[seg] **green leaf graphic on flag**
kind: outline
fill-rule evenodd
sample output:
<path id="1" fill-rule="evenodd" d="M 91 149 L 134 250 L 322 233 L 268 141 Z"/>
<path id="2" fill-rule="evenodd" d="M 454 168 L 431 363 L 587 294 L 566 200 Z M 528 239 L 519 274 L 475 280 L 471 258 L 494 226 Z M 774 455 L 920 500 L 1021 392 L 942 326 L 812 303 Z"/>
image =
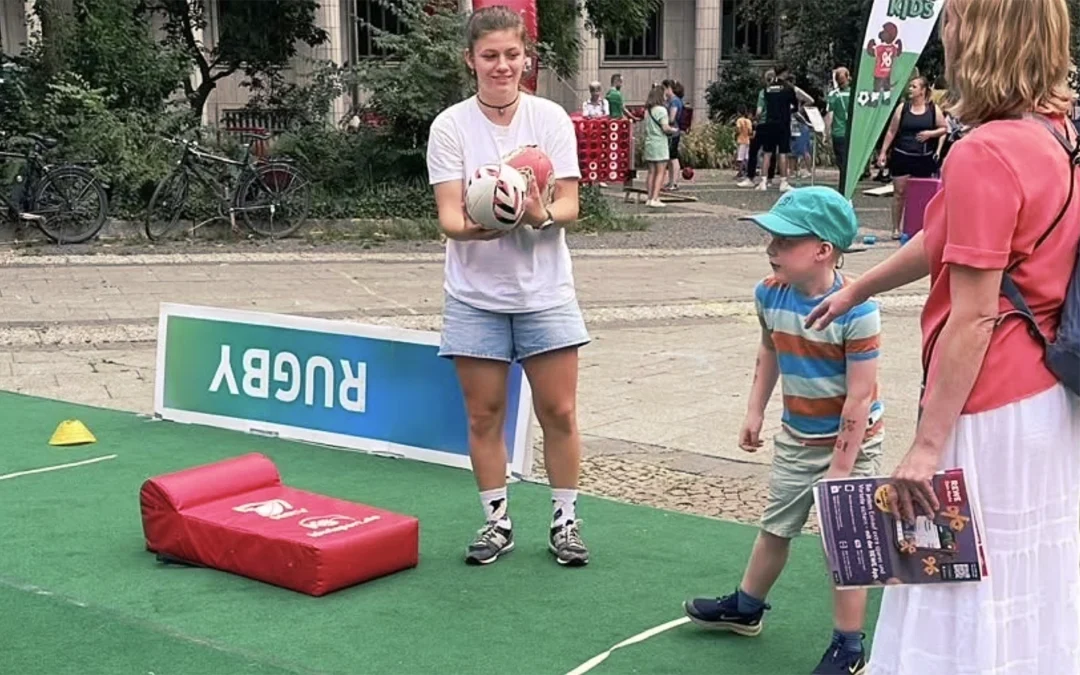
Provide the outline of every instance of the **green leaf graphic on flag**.
<path id="1" fill-rule="evenodd" d="M 945 0 L 875 0 L 871 10 L 858 58 L 848 138 L 849 146 L 843 194 L 850 199 L 866 164 L 874 150 L 882 131 L 887 125 L 898 103 L 905 98 L 907 85 L 917 62 L 928 41 Z"/>

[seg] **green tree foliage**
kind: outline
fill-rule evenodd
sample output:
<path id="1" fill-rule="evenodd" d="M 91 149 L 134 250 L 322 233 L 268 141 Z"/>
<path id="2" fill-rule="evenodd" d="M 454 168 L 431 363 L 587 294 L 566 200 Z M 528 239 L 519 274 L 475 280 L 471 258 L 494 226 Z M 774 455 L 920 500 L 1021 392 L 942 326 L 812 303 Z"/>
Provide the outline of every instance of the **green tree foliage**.
<path id="1" fill-rule="evenodd" d="M 537 0 L 539 51 L 544 63 L 560 77 L 566 79 L 574 76 L 578 70 L 581 45 L 577 24 L 579 18 L 584 16 L 586 28 L 595 36 L 604 35 L 628 37 L 636 37 L 643 34 L 648 17 L 662 5 L 662 0 Z"/>
<path id="2" fill-rule="evenodd" d="M 706 92 L 706 101 L 708 105 L 710 120 L 724 124 L 730 123 L 744 108 L 752 118 L 757 95 L 763 84 L 760 74 L 753 68 L 750 55 L 744 50 L 736 50 L 728 62 L 721 64 L 716 80 L 710 82 Z"/>
<path id="3" fill-rule="evenodd" d="M 465 16 L 454 9 L 431 7 L 423 0 L 403 0 L 393 8 L 405 30 L 397 35 L 375 30 L 374 40 L 387 56 L 381 59 L 368 59 L 354 66 L 355 82 L 359 89 L 370 94 L 366 104 L 367 111 L 380 120 L 383 131 L 392 136 L 403 151 L 424 151 L 430 124 L 443 109 L 471 95 L 474 85 L 463 59 Z"/>
<path id="4" fill-rule="evenodd" d="M 812 94 L 822 93 L 829 87 L 832 68 L 843 65 L 853 69 L 865 28 L 865 21 L 874 0 L 816 0 L 812 2 L 797 0 L 778 3 L 778 0 L 748 0 L 740 5 L 745 17 L 763 20 L 776 16 L 779 7 L 780 38 L 779 49 L 783 62 L 789 66 L 795 74 L 798 82 Z"/>
<path id="5" fill-rule="evenodd" d="M 70 34 L 65 48 L 65 68 L 81 75 L 92 88 L 101 88 L 108 92 L 109 106 L 115 109 L 134 109 L 151 112 L 160 111 L 167 100 L 189 73 L 189 66 L 181 52 L 156 43 L 150 27 L 150 13 L 144 0 L 74 0 Z"/>
<path id="6" fill-rule="evenodd" d="M 558 77 L 566 79 L 572 77 L 578 71 L 581 46 L 581 41 L 577 28 L 577 20 L 580 15 L 580 10 L 575 0 L 537 0 L 538 28 L 538 40 L 537 49 L 540 60 L 546 67 L 551 69 Z"/>
<path id="7" fill-rule="evenodd" d="M 200 116 L 207 99 L 219 81 L 239 71 L 250 77 L 284 68 L 296 54 L 299 42 L 314 47 L 328 41 L 328 34 L 316 25 L 317 0 L 217 0 L 219 15 L 217 41 L 209 48 L 199 37 L 207 25 L 207 3 L 203 0 L 146 0 L 148 6 L 162 15 L 169 45 L 182 51 L 199 75 L 197 85 L 188 79 L 184 80 L 185 95 L 194 113 Z"/>

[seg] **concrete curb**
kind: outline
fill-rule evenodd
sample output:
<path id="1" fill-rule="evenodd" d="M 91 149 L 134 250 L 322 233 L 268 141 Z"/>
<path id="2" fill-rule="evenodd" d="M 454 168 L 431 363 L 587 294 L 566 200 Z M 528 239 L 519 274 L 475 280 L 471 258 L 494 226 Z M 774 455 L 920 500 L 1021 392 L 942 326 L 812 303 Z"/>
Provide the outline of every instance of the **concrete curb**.
<path id="1" fill-rule="evenodd" d="M 301 229 L 288 239 L 302 239 L 309 233 L 337 234 L 356 233 L 360 230 L 367 229 L 374 231 L 400 228 L 425 221 L 421 219 L 414 220 L 400 219 L 354 219 L 309 219 Z M 96 238 L 88 242 L 142 241 L 152 243 L 146 236 L 143 221 L 109 218 Z M 50 241 L 41 231 L 32 225 L 18 226 L 4 219 L 0 224 L 0 245 L 10 245 L 15 243 L 46 242 Z M 194 238 L 204 240 L 226 240 L 235 239 L 236 235 L 230 235 L 228 221 L 216 220 L 201 227 L 193 233 Z M 247 231 L 242 224 L 237 224 L 243 236 L 256 236 Z"/>

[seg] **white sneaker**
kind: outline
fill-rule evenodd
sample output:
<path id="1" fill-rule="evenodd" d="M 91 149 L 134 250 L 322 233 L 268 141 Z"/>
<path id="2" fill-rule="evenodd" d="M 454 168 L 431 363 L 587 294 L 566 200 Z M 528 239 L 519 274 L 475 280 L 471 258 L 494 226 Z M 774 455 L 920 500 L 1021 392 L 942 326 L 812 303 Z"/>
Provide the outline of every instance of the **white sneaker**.
<path id="1" fill-rule="evenodd" d="M 737 187 L 744 188 L 752 188 L 756 186 L 756 181 L 749 178 L 745 178 L 736 184 Z"/>
<path id="2" fill-rule="evenodd" d="M 759 191 L 766 191 L 768 188 L 768 180 L 762 180 L 756 185 L 755 189 Z"/>
<path id="3" fill-rule="evenodd" d="M 652 200 L 646 202 L 646 207 L 659 208 L 663 208 L 666 206 L 662 201 L 658 200 Z"/>
<path id="4" fill-rule="evenodd" d="M 789 184 L 787 180 L 781 180 L 779 187 L 780 192 L 787 192 L 793 189 L 791 185 Z"/>

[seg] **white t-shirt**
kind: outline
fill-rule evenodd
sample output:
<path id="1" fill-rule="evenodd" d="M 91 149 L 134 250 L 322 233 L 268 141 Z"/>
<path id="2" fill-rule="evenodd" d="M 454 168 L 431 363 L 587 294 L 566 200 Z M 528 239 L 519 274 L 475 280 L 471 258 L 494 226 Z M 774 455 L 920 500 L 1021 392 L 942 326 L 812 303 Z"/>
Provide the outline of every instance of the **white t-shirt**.
<path id="1" fill-rule="evenodd" d="M 598 103 L 593 103 L 590 99 L 584 100 L 582 110 L 583 116 L 588 118 L 599 117 L 606 117 L 610 116 L 609 107 L 609 103 L 606 98 L 602 98 Z"/>
<path id="2" fill-rule="evenodd" d="M 570 254 L 563 227 L 552 227 L 541 231 L 519 226 L 499 239 L 487 241 L 447 241 L 444 288 L 449 295 L 466 304 L 484 310 L 511 313 L 539 311 L 559 306 L 574 300 L 575 292 Z M 431 124 L 427 153 L 429 180 L 432 185 L 452 180 L 465 181 L 480 165 L 499 162 L 502 157 L 522 146 L 537 145 L 552 161 L 555 178 L 580 178 L 575 129 L 567 113 L 553 101 L 521 93 L 517 111 L 509 126 L 501 127 L 487 120 L 474 96 L 446 109 Z"/>

